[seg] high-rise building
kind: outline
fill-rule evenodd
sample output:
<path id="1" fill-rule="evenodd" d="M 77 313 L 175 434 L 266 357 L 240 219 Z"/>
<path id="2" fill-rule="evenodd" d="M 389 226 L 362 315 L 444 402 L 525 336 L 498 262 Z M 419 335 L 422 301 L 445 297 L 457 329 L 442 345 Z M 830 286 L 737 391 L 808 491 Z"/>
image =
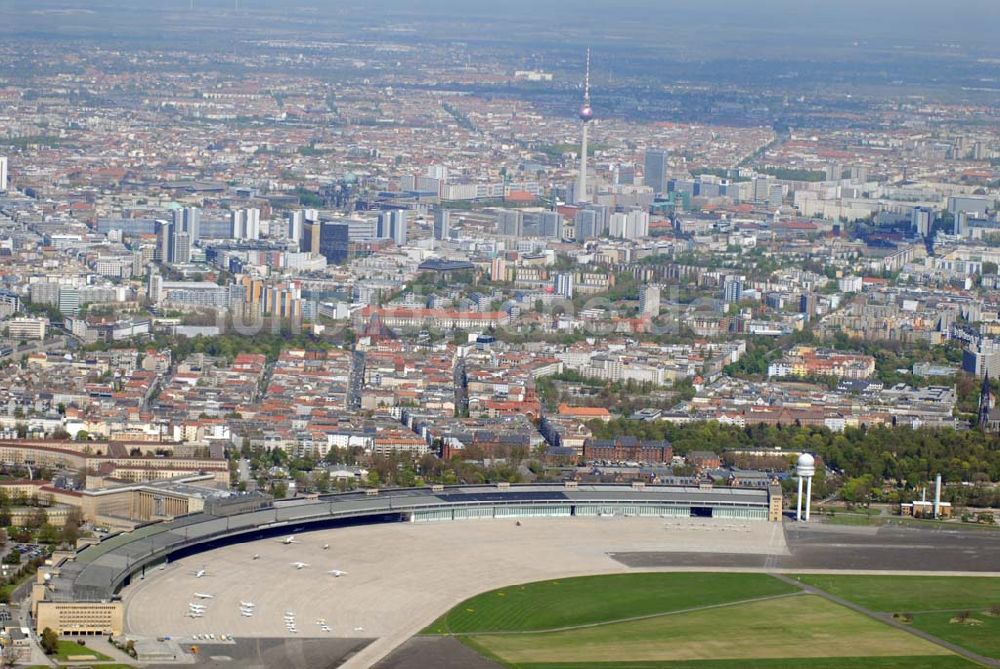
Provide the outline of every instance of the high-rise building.
<path id="1" fill-rule="evenodd" d="M 163 294 L 163 277 L 152 268 L 151 268 L 148 275 L 147 296 L 153 304 L 159 304 Z"/>
<path id="2" fill-rule="evenodd" d="M 59 288 L 58 297 L 58 309 L 62 315 L 74 316 L 78 315 L 81 304 L 80 293 L 78 288 L 64 286 Z"/>
<path id="3" fill-rule="evenodd" d="M 239 240 L 256 240 L 260 238 L 260 210 L 256 208 L 248 208 L 246 209 L 236 209 L 231 211 L 232 238 Z"/>
<path id="4" fill-rule="evenodd" d="M 304 252 L 319 253 L 321 230 L 322 225 L 320 221 L 316 219 L 310 219 L 307 217 L 303 225 L 303 232 L 299 244 L 300 251 Z"/>
<path id="5" fill-rule="evenodd" d="M 184 232 L 174 232 L 172 237 L 171 252 L 168 262 L 176 264 L 182 264 L 190 262 L 191 254 L 191 239 L 188 233 Z"/>
<path id="6" fill-rule="evenodd" d="M 923 237 L 928 236 L 932 228 L 935 217 L 934 211 L 926 207 L 914 207 L 911 211 L 911 225 L 918 236 Z"/>
<path id="7" fill-rule="evenodd" d="M 349 236 L 350 228 L 349 224 L 345 222 L 335 222 L 328 221 L 315 224 L 319 228 L 318 237 L 318 246 L 314 251 L 325 257 L 329 264 L 343 264 L 348 260 L 350 244 Z"/>
<path id="8" fill-rule="evenodd" d="M 782 205 L 785 193 L 785 186 L 778 184 L 772 184 L 770 187 L 768 197 L 768 205 L 770 209 L 779 209 Z"/>
<path id="9" fill-rule="evenodd" d="M 200 220 L 201 210 L 196 207 L 187 207 L 179 209 L 175 209 L 172 214 L 173 230 L 174 234 L 183 232 L 188 234 L 189 238 L 192 243 L 200 238 L 201 230 Z"/>
<path id="10" fill-rule="evenodd" d="M 770 195 L 770 187 L 774 181 L 774 177 L 769 175 L 759 175 L 753 179 L 753 200 L 757 202 L 766 202 Z"/>
<path id="11" fill-rule="evenodd" d="M 599 236 L 598 224 L 598 212 L 590 208 L 578 210 L 574 216 L 575 238 L 577 242 L 582 242 Z"/>
<path id="12" fill-rule="evenodd" d="M 297 210 L 288 213 L 288 224 L 287 239 L 296 243 L 301 243 L 304 228 L 305 218 L 305 210 Z"/>
<path id="13" fill-rule="evenodd" d="M 622 164 L 617 166 L 615 173 L 615 185 L 631 185 L 635 184 L 635 166 L 632 164 Z"/>
<path id="14" fill-rule="evenodd" d="M 613 237 L 629 239 L 637 239 L 643 237 L 648 236 L 649 216 L 648 212 L 638 209 L 627 212 L 618 212 L 611 215 L 609 223 L 609 236 Z"/>
<path id="15" fill-rule="evenodd" d="M 450 230 L 450 210 L 444 208 L 440 208 L 434 211 L 433 236 L 434 240 L 445 240 L 449 238 Z"/>
<path id="16" fill-rule="evenodd" d="M 569 272 L 564 272 L 555 274 L 555 293 L 570 299 L 573 297 L 574 285 L 573 274 Z"/>
<path id="17" fill-rule="evenodd" d="M 965 237 L 968 233 L 969 227 L 969 216 L 965 211 L 960 211 L 954 215 L 953 234 L 959 236 Z"/>
<path id="18" fill-rule="evenodd" d="M 990 198 L 978 196 L 950 196 L 947 201 L 947 211 L 954 216 L 961 212 L 969 213 L 974 218 L 986 218 L 987 212 L 991 202 Z"/>
<path id="19" fill-rule="evenodd" d="M 668 156 L 668 152 L 664 150 L 654 149 L 650 149 L 645 152 L 644 161 L 644 184 L 652 189 L 655 194 L 666 193 L 668 189 L 668 167 L 667 162 Z"/>
<path id="20" fill-rule="evenodd" d="M 577 202 L 587 202 L 591 201 L 588 195 L 587 187 L 588 137 L 588 124 L 593 118 L 593 111 L 590 100 L 589 93 L 590 61 L 590 51 L 588 48 L 586 58 L 586 64 L 584 84 L 584 98 L 579 112 L 582 128 L 582 135 L 579 172 L 574 194 Z"/>
<path id="21" fill-rule="evenodd" d="M 188 230 L 194 230 L 194 234 L 198 233 L 199 226 L 197 213 L 186 220 L 182 210 L 175 210 L 172 221 L 156 220 L 156 231 L 157 241 L 154 259 L 162 263 L 171 264 L 180 264 L 190 262 L 192 248 L 194 237 Z M 192 208 L 194 212 L 198 212 L 197 208 Z"/>
<path id="22" fill-rule="evenodd" d="M 639 296 L 640 298 L 640 313 L 643 315 L 654 318 L 660 315 L 660 305 L 661 291 L 659 286 L 647 284 L 641 287 Z"/>
<path id="23" fill-rule="evenodd" d="M 4 156 L 0 156 L 0 192 L 6 192 L 8 189 L 8 159 Z"/>
<path id="24" fill-rule="evenodd" d="M 552 211 L 540 212 L 539 219 L 539 236 L 558 239 L 562 237 L 562 217 L 558 212 Z"/>
<path id="25" fill-rule="evenodd" d="M 159 262 L 164 263 L 169 263 L 172 256 L 173 233 L 174 227 L 173 221 L 157 220 L 155 225 L 157 241 L 154 259 Z"/>
<path id="26" fill-rule="evenodd" d="M 491 261 L 490 280 L 494 282 L 505 282 L 508 278 L 507 273 L 508 268 L 506 260 L 502 257 L 496 257 Z"/>
<path id="27" fill-rule="evenodd" d="M 743 277 L 731 275 L 726 277 L 724 282 L 723 297 L 725 303 L 734 303 L 739 302 L 742 297 L 743 289 Z"/>
<path id="28" fill-rule="evenodd" d="M 811 320 L 813 316 L 817 314 L 817 295 L 810 293 L 804 293 L 800 295 L 799 308 L 799 312 L 805 315 L 807 320 Z"/>
<path id="29" fill-rule="evenodd" d="M 500 236 L 513 237 L 518 238 L 524 235 L 523 211 L 516 210 L 500 210 L 497 215 L 496 224 L 496 234 Z"/>
<path id="30" fill-rule="evenodd" d="M 390 210 L 379 213 L 375 227 L 375 237 L 379 239 L 392 239 L 398 247 L 406 244 L 407 238 L 407 212 L 404 210 Z M 352 235 L 352 242 L 356 236 Z"/>

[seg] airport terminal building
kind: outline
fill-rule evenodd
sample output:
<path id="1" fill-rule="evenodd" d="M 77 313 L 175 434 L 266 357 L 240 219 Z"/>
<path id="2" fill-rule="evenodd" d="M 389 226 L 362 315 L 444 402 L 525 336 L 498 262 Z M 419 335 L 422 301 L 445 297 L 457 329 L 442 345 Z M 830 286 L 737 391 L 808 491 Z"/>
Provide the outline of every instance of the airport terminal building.
<path id="1" fill-rule="evenodd" d="M 351 525 L 400 522 L 422 523 L 470 520 L 553 517 L 564 518 L 601 516 L 726 519 L 746 521 L 780 522 L 783 504 L 780 485 L 774 484 L 766 488 L 731 488 L 643 485 L 584 485 L 570 482 L 559 484 L 455 486 L 384 490 L 373 489 L 303 499 L 275 501 L 263 496 L 239 494 L 206 506 L 202 511 L 166 521 L 151 523 L 114 535 L 72 553 L 57 553 L 49 566 L 41 568 L 32 592 L 33 612 L 39 632 L 47 626 L 60 633 L 93 634 L 121 634 L 124 630 L 124 606 L 118 594 L 121 588 L 151 569 L 172 559 L 217 548 L 231 543 Z"/>

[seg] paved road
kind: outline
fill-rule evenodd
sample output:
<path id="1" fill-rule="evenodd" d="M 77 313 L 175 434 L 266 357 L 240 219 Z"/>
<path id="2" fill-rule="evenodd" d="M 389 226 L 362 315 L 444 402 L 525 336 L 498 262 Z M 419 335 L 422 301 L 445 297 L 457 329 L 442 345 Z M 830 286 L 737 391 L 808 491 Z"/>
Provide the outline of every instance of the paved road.
<path id="1" fill-rule="evenodd" d="M 852 610 L 880 622 L 935 644 L 975 662 L 992 667 L 1000 667 L 1000 661 L 977 654 L 963 647 L 947 641 L 909 625 L 899 622 L 888 613 L 874 611 L 810 585 L 802 583 L 784 574 L 774 573 L 773 576 L 783 581 L 801 588 L 807 593 L 819 596 L 829 601 Z"/>
<path id="2" fill-rule="evenodd" d="M 349 378 L 348 396 L 347 400 L 348 408 L 355 409 L 359 409 L 361 406 L 363 387 L 365 362 L 365 356 L 364 352 L 358 351 L 354 351 L 352 357 L 352 366 Z"/>
<path id="3" fill-rule="evenodd" d="M 251 473 L 249 460 L 245 458 L 240 458 L 238 462 L 238 474 L 240 482 L 249 482 L 251 478 Z"/>
<path id="4" fill-rule="evenodd" d="M 784 523 L 788 554 L 719 553 L 706 555 L 695 552 L 666 551 L 618 553 L 611 557 L 632 568 L 685 567 L 769 569 L 789 572 L 807 570 L 836 570 L 926 572 L 979 572 L 983 575 L 1000 571 L 1000 532 L 954 528 L 858 527 L 789 522 Z"/>

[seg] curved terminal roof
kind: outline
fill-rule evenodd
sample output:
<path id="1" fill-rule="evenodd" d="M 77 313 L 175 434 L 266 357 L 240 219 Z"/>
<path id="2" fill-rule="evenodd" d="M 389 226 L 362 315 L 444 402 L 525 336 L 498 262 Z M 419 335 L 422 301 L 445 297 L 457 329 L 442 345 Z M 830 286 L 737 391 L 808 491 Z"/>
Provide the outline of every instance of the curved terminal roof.
<path id="1" fill-rule="evenodd" d="M 768 490 L 759 489 L 659 486 L 531 484 L 505 487 L 497 486 L 459 486 L 436 489 L 429 488 L 382 490 L 375 495 L 363 491 L 323 496 L 315 499 L 278 501 L 264 509 L 228 515 L 198 513 L 140 527 L 130 532 L 118 534 L 87 547 L 61 566 L 51 583 L 47 599 L 57 601 L 90 601 L 111 599 L 132 575 L 181 551 L 193 552 L 252 537 L 247 535 L 274 536 L 308 531 L 310 524 L 345 522 L 379 522 L 408 519 L 412 514 L 424 511 L 477 507 L 560 505 L 587 503 L 630 504 L 724 508 L 767 508 Z"/>

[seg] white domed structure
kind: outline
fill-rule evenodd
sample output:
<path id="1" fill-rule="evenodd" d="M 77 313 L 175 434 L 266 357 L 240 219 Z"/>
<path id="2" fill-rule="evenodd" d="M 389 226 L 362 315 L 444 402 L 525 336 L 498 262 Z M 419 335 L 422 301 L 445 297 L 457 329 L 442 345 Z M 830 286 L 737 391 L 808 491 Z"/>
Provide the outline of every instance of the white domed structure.
<path id="1" fill-rule="evenodd" d="M 587 122 L 593 119 L 593 110 L 589 103 L 585 103 L 580 109 L 579 113 L 579 117 L 582 121 Z"/>
<path id="2" fill-rule="evenodd" d="M 811 501 L 812 479 L 815 474 L 815 459 L 810 453 L 802 453 L 798 458 L 796 464 L 796 475 L 798 479 L 798 487 L 796 520 L 803 520 L 808 521 L 810 517 Z M 805 481 L 805 512 L 803 517 L 803 515 L 803 481 Z"/>

